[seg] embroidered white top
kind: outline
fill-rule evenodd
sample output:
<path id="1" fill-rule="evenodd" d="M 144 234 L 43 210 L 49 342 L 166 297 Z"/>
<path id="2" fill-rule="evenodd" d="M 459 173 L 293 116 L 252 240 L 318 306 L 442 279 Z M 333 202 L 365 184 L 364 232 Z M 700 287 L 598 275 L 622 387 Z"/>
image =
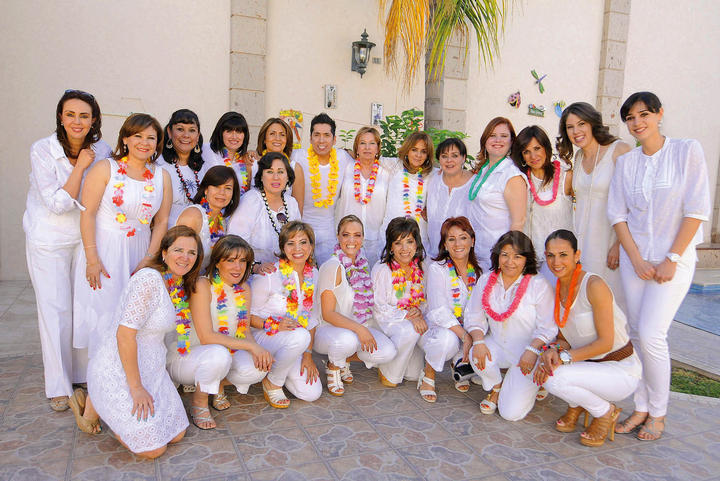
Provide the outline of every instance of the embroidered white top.
<path id="1" fill-rule="evenodd" d="M 454 309 L 455 305 L 452 295 L 452 288 L 450 272 L 448 265 L 433 261 L 429 263 L 427 275 L 427 289 L 428 309 L 427 320 L 429 327 L 433 326 L 447 328 L 460 324 L 454 314 Z M 458 287 L 460 292 L 459 303 L 464 312 L 469 299 L 469 291 L 462 279 L 458 276 Z"/>
<path id="2" fill-rule="evenodd" d="M 390 268 L 387 264 L 381 263 L 376 263 L 372 270 L 371 275 L 373 283 L 374 305 L 373 311 L 375 323 L 385 332 L 391 325 L 405 320 L 406 310 L 397 307 L 398 301 L 392 283 L 392 273 Z M 424 271 L 423 282 L 424 292 L 427 297 L 427 289 L 425 289 L 427 278 L 427 271 L 423 262 L 420 264 Z M 428 307 L 426 302 L 422 302 L 419 306 L 420 311 L 425 315 Z M 408 279 L 405 284 L 406 293 L 409 292 L 411 284 Z"/>

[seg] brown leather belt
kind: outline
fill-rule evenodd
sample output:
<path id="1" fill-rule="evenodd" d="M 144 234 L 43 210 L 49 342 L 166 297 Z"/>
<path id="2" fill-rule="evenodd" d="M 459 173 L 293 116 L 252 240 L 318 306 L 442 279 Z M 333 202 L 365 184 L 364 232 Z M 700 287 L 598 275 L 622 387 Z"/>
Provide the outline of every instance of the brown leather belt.
<path id="1" fill-rule="evenodd" d="M 634 351 L 631 341 L 628 341 L 628 343 L 619 349 L 608 354 L 600 359 L 589 359 L 586 361 L 595 362 L 616 361 L 620 361 L 632 355 Z"/>

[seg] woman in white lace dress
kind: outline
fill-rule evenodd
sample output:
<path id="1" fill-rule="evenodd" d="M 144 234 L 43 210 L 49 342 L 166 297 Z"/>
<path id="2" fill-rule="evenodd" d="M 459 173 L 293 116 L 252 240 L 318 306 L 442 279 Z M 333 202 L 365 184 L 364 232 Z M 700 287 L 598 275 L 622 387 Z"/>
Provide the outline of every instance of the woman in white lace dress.
<path id="1" fill-rule="evenodd" d="M 143 268 L 134 275 L 123 292 L 111 325 L 100 337 L 100 345 L 88 368 L 88 392 L 97 414 L 112 430 L 119 441 L 135 454 L 147 458 L 156 458 L 164 453 L 168 443 L 178 442 L 184 436 L 188 421 L 183 404 L 165 366 L 167 350 L 164 343 L 165 335 L 174 331 L 176 349 L 188 350 L 187 339 L 184 329 L 189 320 L 188 296 L 193 291 L 202 259 L 202 249 L 197 234 L 185 225 L 170 229 L 163 239 L 158 253 L 147 268 Z M 85 423 L 98 422 L 87 408 L 82 416 L 77 415 L 84 407 L 82 390 L 76 390 L 71 400 L 80 428 Z"/>

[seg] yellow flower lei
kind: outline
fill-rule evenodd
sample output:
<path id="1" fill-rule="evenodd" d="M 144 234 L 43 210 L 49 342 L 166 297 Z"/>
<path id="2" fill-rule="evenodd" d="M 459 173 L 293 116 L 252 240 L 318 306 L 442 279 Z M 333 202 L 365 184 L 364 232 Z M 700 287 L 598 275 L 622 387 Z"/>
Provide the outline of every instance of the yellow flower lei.
<path id="1" fill-rule="evenodd" d="M 321 208 L 328 208 L 334 204 L 334 198 L 337 191 L 339 166 L 338 162 L 336 149 L 332 148 L 329 159 L 330 167 L 330 171 L 328 175 L 328 194 L 326 198 L 322 199 L 321 175 L 319 168 L 319 159 L 311 144 L 307 151 L 311 183 L 312 198 L 314 199 L 314 206 Z"/>

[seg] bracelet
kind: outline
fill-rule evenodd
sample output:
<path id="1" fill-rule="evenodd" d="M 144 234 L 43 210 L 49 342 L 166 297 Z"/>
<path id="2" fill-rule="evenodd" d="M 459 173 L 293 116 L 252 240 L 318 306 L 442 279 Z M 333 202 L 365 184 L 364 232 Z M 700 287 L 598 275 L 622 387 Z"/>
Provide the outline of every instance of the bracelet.
<path id="1" fill-rule="evenodd" d="M 485 344 L 485 343 L 484 339 L 479 340 L 473 341 L 472 346 L 480 345 L 481 344 Z"/>
<path id="2" fill-rule="evenodd" d="M 84 249 L 95 248 L 96 246 L 94 243 L 93 245 L 89 245 L 84 247 Z"/>
<path id="3" fill-rule="evenodd" d="M 278 332 L 279 328 L 280 321 L 274 317 L 270 316 L 264 322 L 263 328 L 268 336 L 274 335 Z"/>
<path id="4" fill-rule="evenodd" d="M 545 352 L 551 349 L 557 349 L 557 342 L 553 342 L 545 345 L 541 348 L 542 352 Z"/>
<path id="5" fill-rule="evenodd" d="M 541 351 L 531 345 L 527 345 L 525 348 L 525 350 L 529 351 L 539 356 L 541 353 Z"/>

